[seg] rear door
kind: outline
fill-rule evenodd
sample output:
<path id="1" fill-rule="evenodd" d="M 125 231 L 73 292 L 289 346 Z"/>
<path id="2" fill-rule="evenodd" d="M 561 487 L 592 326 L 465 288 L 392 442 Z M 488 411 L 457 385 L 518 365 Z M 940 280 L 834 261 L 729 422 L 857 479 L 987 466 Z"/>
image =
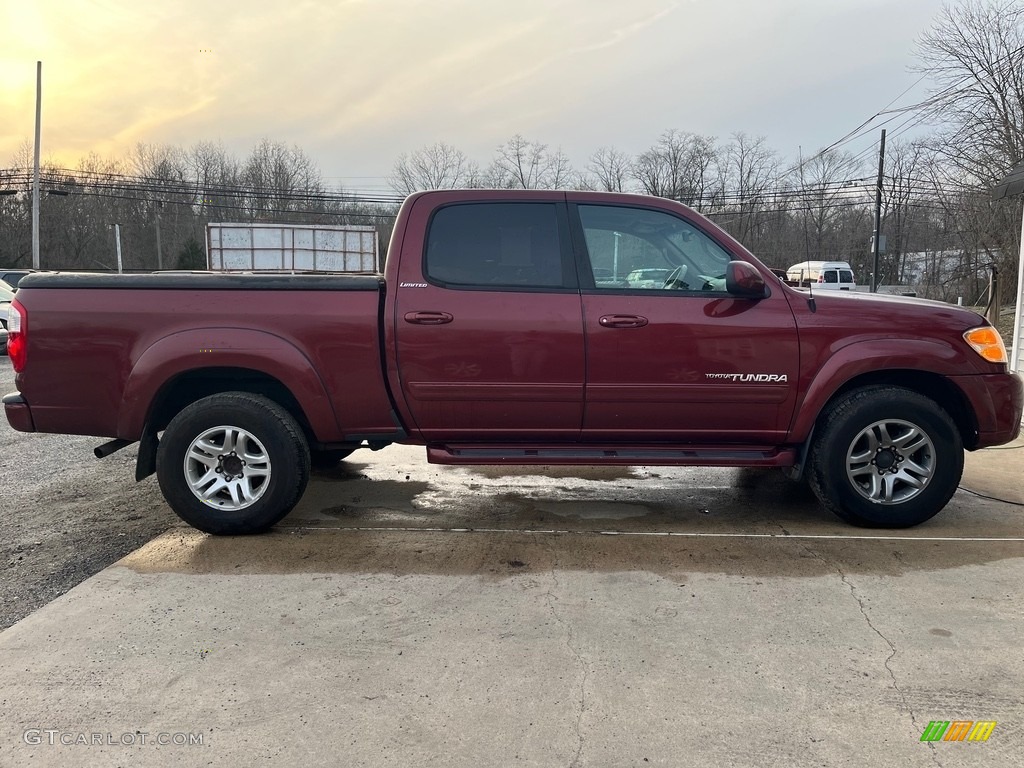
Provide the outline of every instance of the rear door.
<path id="1" fill-rule="evenodd" d="M 577 440 L 582 426 L 584 351 L 581 304 L 563 194 L 543 193 L 504 193 L 495 200 L 461 201 L 453 194 L 452 202 L 412 216 L 408 229 L 427 232 L 422 243 L 404 245 L 394 321 L 398 371 L 407 410 L 427 441 Z"/>
<path id="2" fill-rule="evenodd" d="M 762 300 L 734 298 L 725 291 L 725 268 L 734 255 L 681 208 L 638 205 L 588 204 L 584 196 L 569 209 L 582 264 L 581 275 L 587 354 L 586 397 L 583 438 L 594 441 L 651 441 L 764 444 L 783 439 L 795 405 L 799 352 L 794 318 L 781 290 Z M 665 279 L 649 287 L 615 288 L 588 278 L 594 270 L 611 270 L 613 275 L 627 275 L 638 269 L 669 270 Z"/>

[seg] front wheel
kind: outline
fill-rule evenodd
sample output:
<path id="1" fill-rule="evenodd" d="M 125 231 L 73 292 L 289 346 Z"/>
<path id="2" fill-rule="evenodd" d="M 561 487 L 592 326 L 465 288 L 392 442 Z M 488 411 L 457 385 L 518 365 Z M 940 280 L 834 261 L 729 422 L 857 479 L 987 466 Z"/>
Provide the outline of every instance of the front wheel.
<path id="1" fill-rule="evenodd" d="M 157 475 L 163 495 L 175 513 L 190 525 L 211 534 L 228 535 L 256 533 L 271 527 L 291 510 L 304 492 L 309 477 L 310 455 L 304 435 L 293 417 L 278 404 L 263 396 L 240 392 L 229 392 L 206 397 L 186 407 L 173 418 L 163 433 L 157 452 Z"/>
<path id="2" fill-rule="evenodd" d="M 911 527 L 930 519 L 948 503 L 961 479 L 964 459 L 961 435 L 949 415 L 933 401 L 913 391 L 893 386 L 873 386 L 850 392 L 833 403 L 819 423 L 808 466 L 810 486 L 822 504 L 842 519 L 859 526 L 887 528 Z"/>

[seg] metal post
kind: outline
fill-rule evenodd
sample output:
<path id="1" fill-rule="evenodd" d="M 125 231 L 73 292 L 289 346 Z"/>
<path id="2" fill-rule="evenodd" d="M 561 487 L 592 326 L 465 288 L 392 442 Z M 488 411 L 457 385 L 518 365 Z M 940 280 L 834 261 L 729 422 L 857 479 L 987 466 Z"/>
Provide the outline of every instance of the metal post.
<path id="1" fill-rule="evenodd" d="M 160 221 L 159 206 L 162 204 L 158 203 L 155 212 L 156 245 L 158 268 L 158 272 L 163 270 L 161 239 Z"/>
<path id="2" fill-rule="evenodd" d="M 872 250 L 873 266 L 870 289 L 872 293 L 877 292 L 879 267 L 879 253 L 881 218 L 881 209 L 884 175 L 884 159 L 886 135 L 886 130 L 882 128 L 879 158 L 878 171 L 876 187 L 876 196 L 874 220 L 874 231 L 872 243 Z"/>
<path id="3" fill-rule="evenodd" d="M 1001 311 L 1001 294 L 998 267 L 994 264 L 990 266 L 990 276 L 988 296 L 988 303 L 986 311 L 986 317 L 993 326 L 998 326 L 1000 321 Z"/>
<path id="4" fill-rule="evenodd" d="M 39 223 L 40 209 L 40 147 L 41 125 L 41 61 L 37 61 L 37 75 L 34 154 L 33 189 L 32 216 L 32 265 L 37 271 L 40 267 L 40 227 Z"/>
<path id="5" fill-rule="evenodd" d="M 122 255 L 121 246 L 120 231 L 119 224 L 115 224 L 115 236 L 116 246 L 117 266 L 119 274 L 123 273 Z"/>
<path id="6" fill-rule="evenodd" d="M 1018 271 L 1015 319 L 1010 365 L 1010 369 L 1016 372 L 1024 371 L 1024 350 L 1021 346 L 1024 342 L 1022 326 L 1024 322 L 1024 213 L 1022 213 L 1021 236 Z"/>
<path id="7" fill-rule="evenodd" d="M 614 241 L 613 260 L 613 280 L 618 281 L 618 267 L 619 245 L 619 240 L 622 234 L 618 232 L 613 232 Z"/>

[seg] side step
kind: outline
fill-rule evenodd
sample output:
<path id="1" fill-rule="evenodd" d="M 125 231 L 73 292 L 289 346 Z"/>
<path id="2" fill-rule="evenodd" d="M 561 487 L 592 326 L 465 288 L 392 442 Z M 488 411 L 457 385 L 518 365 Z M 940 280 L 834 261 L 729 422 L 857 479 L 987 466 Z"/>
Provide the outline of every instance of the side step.
<path id="1" fill-rule="evenodd" d="M 790 467 L 797 461 L 797 448 L 770 446 L 713 446 L 689 447 L 646 445 L 617 446 L 601 445 L 552 445 L 548 446 L 450 444 L 426 446 L 428 462 L 436 464 L 487 465 L 584 465 L 653 466 Z"/>

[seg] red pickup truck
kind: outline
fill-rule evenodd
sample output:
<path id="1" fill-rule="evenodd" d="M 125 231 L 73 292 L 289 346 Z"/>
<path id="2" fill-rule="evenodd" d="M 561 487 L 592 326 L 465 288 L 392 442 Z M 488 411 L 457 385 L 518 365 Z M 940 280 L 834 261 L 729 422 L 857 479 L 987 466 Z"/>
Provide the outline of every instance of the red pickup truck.
<path id="1" fill-rule="evenodd" d="M 359 447 L 377 449 L 394 442 L 424 445 L 430 462 L 461 464 L 586 464 L 780 467 L 808 480 L 824 506 L 855 525 L 907 527 L 932 517 L 949 501 L 962 475 L 963 453 L 1015 439 L 1022 418 L 1022 380 L 1008 371 L 1006 351 L 996 331 L 974 312 L 940 303 L 842 292 L 812 294 L 789 287 L 730 236 L 694 211 L 666 199 L 588 192 L 462 190 L 421 193 L 407 198 L 397 218 L 383 275 L 168 274 L 134 275 L 34 274 L 25 278 L 10 311 L 10 350 L 19 391 L 3 398 L 7 419 L 18 430 L 116 437 L 95 450 L 100 457 L 138 440 L 137 479 L 156 473 L 170 507 L 189 524 L 218 535 L 262 531 L 279 521 L 302 496 L 313 460 L 335 461 Z"/>

